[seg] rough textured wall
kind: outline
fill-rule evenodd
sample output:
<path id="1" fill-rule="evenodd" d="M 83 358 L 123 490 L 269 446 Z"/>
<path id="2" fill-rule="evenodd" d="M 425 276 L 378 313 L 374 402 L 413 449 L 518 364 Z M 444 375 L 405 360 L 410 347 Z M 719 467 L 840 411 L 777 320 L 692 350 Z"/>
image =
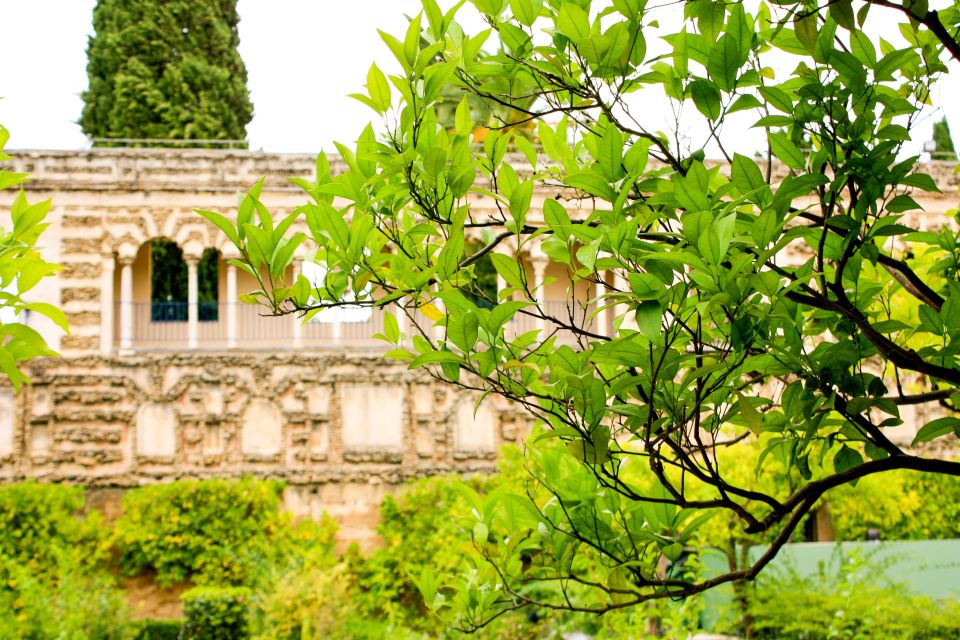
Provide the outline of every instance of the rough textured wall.
<path id="1" fill-rule="evenodd" d="M 474 397 L 371 355 L 323 354 L 148 354 L 119 358 L 89 357 L 45 360 L 30 367 L 33 384 L 17 399 L 10 393 L 0 394 L 0 480 L 11 481 L 28 477 L 98 487 L 131 487 L 151 482 L 187 478 L 255 476 L 284 479 L 289 485 L 287 505 L 297 513 L 318 515 L 323 508 L 347 521 L 374 516 L 383 491 L 410 478 L 441 473 L 491 472 L 498 445 L 514 440 L 526 429 L 524 416 L 488 397 L 474 416 Z"/>

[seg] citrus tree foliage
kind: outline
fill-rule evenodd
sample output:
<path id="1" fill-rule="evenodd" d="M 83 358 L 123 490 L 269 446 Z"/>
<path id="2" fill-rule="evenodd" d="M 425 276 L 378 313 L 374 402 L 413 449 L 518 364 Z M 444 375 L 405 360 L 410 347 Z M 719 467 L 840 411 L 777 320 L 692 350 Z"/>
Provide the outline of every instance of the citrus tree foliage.
<path id="1" fill-rule="evenodd" d="M 276 222 L 253 191 L 241 200 L 236 222 L 205 212 L 242 250 L 241 265 L 263 285 L 247 297 L 280 313 L 312 313 L 340 303 L 351 290 L 363 304 L 389 307 L 383 337 L 394 346 L 388 355 L 458 386 L 505 397 L 542 422 L 526 444 L 531 485 L 525 495 L 496 494 L 476 502 L 472 538 L 491 563 L 462 579 L 456 594 L 427 574 L 419 581 L 422 594 L 438 610 L 451 606 L 468 628 L 524 603 L 600 612 L 658 598 L 681 598 L 725 582 L 752 578 L 768 563 L 826 491 L 872 474 L 899 468 L 957 475 L 960 465 L 898 446 L 888 435 L 906 404 L 931 407 L 938 418 L 920 426 L 916 446 L 938 438 L 956 446 L 960 335 L 960 252 L 956 230 L 936 219 L 922 233 L 911 226 L 923 215 L 911 193 L 938 190 L 933 179 L 900 153 L 935 81 L 958 54 L 956 10 L 928 11 L 925 2 L 723 3 L 699 0 L 657 8 L 640 0 L 479 0 L 444 12 L 429 0 L 404 35 L 382 35 L 401 71 L 389 77 L 373 65 L 359 99 L 382 117 L 382 136 L 367 128 L 354 147 L 337 146 L 347 170 L 335 176 L 321 154 L 315 182 L 299 181 L 312 201 Z M 703 577 L 678 566 L 707 519 L 731 515 L 735 529 L 770 541 L 770 552 L 721 576 Z M 522 254 L 537 247 L 565 270 L 566 309 L 545 305 Z M 468 95 L 478 97 L 535 126 L 534 143 L 511 131 L 519 122 L 504 122 L 474 146 Z M 759 442 L 758 468 L 782 464 L 797 482 L 755 483 L 727 471 L 738 446 Z M 293 252 L 308 236 L 287 230 L 302 215 L 326 274 L 322 284 L 286 277 Z M 488 254 L 504 284 L 491 310 L 475 301 L 476 261 Z M 644 107 L 641 90 L 668 97 L 677 116 L 676 130 L 663 132 Z M 765 133 L 767 144 L 758 155 L 727 130 L 734 114 Z M 439 124 L 434 108 L 451 82 L 465 94 L 450 129 Z M 469 35 L 457 24 L 457 12 L 480 11 L 489 28 Z M 544 329 L 516 333 L 517 318 L 541 321 Z M 614 318 L 609 335 L 594 324 L 600 308 Z M 707 143 L 723 155 L 724 164 L 703 162 Z M 699 142 L 684 137 L 693 124 L 707 132 Z M 483 238 L 482 250 L 464 250 L 473 238 Z M 540 206 L 536 185 L 550 193 Z"/>
<path id="2" fill-rule="evenodd" d="M 10 218 L 6 225 L 0 226 L 0 313 L 0 370 L 18 390 L 28 377 L 20 369 L 19 364 L 38 356 L 57 355 L 38 332 L 20 321 L 25 312 L 37 313 L 50 319 L 64 331 L 68 330 L 65 314 L 58 308 L 48 303 L 28 301 L 25 297 L 43 278 L 58 272 L 59 266 L 44 261 L 37 245 L 40 235 L 47 226 L 44 221 L 51 207 L 51 200 L 31 204 L 27 201 L 25 193 L 21 190 L 10 206 Z M 0 170 L 0 190 L 21 184 L 29 178 L 26 174 Z M 0 125 L 0 162 L 11 159 L 3 152 L 10 133 Z"/>
<path id="3" fill-rule="evenodd" d="M 238 16 L 235 0 L 98 0 L 93 16 L 94 35 L 90 39 L 87 52 L 89 87 L 83 94 L 84 107 L 80 122 L 84 133 L 93 138 L 170 139 L 246 139 L 245 127 L 252 118 L 253 110 L 246 84 L 246 68 L 239 54 Z"/>

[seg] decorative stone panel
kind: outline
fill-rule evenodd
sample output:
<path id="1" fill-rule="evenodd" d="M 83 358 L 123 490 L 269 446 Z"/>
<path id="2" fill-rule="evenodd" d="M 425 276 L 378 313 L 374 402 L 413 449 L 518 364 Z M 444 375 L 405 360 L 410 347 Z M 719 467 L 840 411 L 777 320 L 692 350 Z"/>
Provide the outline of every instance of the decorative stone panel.
<path id="1" fill-rule="evenodd" d="M 402 387 L 395 385 L 346 384 L 341 387 L 340 398 L 342 437 L 345 450 L 350 453 L 399 451 L 404 446 L 404 396 Z"/>
<path id="2" fill-rule="evenodd" d="M 145 354 L 108 358 L 93 356 L 34 360 L 27 368 L 33 384 L 18 396 L 0 388 L 0 481 L 27 477 L 111 487 L 134 486 L 147 482 L 186 477 L 274 477 L 305 488 L 334 484 L 395 485 L 409 478 L 440 473 L 494 471 L 493 449 L 505 440 L 503 424 L 521 425 L 512 429 L 522 436 L 526 424 L 513 408 L 494 397 L 487 398 L 474 419 L 472 395 L 438 384 L 430 377 L 374 355 L 337 353 L 190 352 Z"/>
<path id="3" fill-rule="evenodd" d="M 276 457 L 282 449 L 282 438 L 283 434 L 282 417 L 278 409 L 271 403 L 263 399 L 254 399 L 248 406 L 243 415 L 243 425 L 241 437 L 242 450 L 245 456 L 254 459 L 268 459 Z"/>
<path id="4" fill-rule="evenodd" d="M 140 456 L 150 458 L 173 458 L 177 452 L 176 431 L 176 425 L 177 417 L 173 407 L 168 404 L 150 403 L 142 404 L 137 414 L 136 430 L 137 436 L 137 452 Z"/>

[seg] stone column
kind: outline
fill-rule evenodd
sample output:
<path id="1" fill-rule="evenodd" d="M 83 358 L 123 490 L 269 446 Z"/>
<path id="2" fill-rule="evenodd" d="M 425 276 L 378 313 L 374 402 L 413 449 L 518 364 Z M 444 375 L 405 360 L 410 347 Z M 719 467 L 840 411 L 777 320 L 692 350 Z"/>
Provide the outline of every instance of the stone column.
<path id="1" fill-rule="evenodd" d="M 101 285 L 100 334 L 100 351 L 102 355 L 109 355 L 113 353 L 114 327 L 114 287 L 115 257 L 111 254 L 107 256 L 103 256 L 101 266 Z"/>
<path id="2" fill-rule="evenodd" d="M 121 271 L 120 302 L 120 350 L 128 351 L 133 348 L 134 309 L 133 292 L 133 267 L 134 257 L 120 257 Z"/>
<path id="3" fill-rule="evenodd" d="M 515 261 L 516 253 L 515 248 L 509 244 L 512 239 L 508 239 L 495 246 L 492 251 L 508 257 Z M 500 293 L 507 288 L 507 284 L 504 278 L 498 272 L 496 277 L 497 289 L 496 303 L 500 303 Z"/>
<path id="4" fill-rule="evenodd" d="M 607 293 L 607 289 L 605 279 L 605 273 L 599 273 L 600 282 L 596 283 L 594 296 L 597 300 L 596 303 L 598 310 L 595 316 L 598 334 L 608 337 L 612 335 L 611 329 L 609 325 L 609 308 L 605 307 L 606 302 L 600 297 Z"/>
<path id="5" fill-rule="evenodd" d="M 296 349 L 300 349 L 303 343 L 302 336 L 303 325 L 300 316 L 296 313 L 292 313 L 291 318 L 293 324 L 292 328 L 293 346 Z M 292 282 L 295 284 L 302 270 L 302 259 L 295 258 L 292 263 Z"/>
<path id="6" fill-rule="evenodd" d="M 546 314 L 545 304 L 546 300 L 544 282 L 546 269 L 549 262 L 547 257 L 540 248 L 539 244 L 535 244 L 530 251 L 530 259 L 534 274 L 533 286 L 535 299 L 541 314 Z M 537 319 L 536 327 L 542 332 L 546 329 L 546 320 L 542 317 Z"/>
<path id="7" fill-rule="evenodd" d="M 621 328 L 627 328 L 636 330 L 636 324 L 632 316 L 629 312 L 628 304 L 618 304 L 614 309 L 615 316 L 621 319 Z M 617 270 L 613 272 L 613 287 L 617 290 L 623 292 L 630 292 L 630 287 L 629 282 L 623 270 Z"/>
<path id="8" fill-rule="evenodd" d="M 198 347 L 199 327 L 198 300 L 198 266 L 199 260 L 197 256 L 185 255 L 184 258 L 188 268 L 188 348 L 193 349 Z"/>
<path id="9" fill-rule="evenodd" d="M 235 348 L 237 345 L 237 307 L 238 303 L 237 280 L 237 267 L 233 264 L 228 263 L 226 266 L 226 326 L 227 348 Z"/>
<path id="10" fill-rule="evenodd" d="M 399 332 L 402 336 L 406 332 L 407 322 L 407 318 L 405 310 L 402 305 L 403 299 L 401 298 L 395 302 L 397 323 Z M 405 344 L 405 340 L 401 339 L 401 344 Z"/>

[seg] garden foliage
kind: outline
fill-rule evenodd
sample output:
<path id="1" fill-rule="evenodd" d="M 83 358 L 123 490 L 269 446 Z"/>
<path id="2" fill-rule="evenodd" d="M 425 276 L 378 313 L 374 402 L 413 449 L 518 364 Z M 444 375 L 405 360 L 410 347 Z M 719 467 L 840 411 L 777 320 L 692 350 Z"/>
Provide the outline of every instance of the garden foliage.
<path id="1" fill-rule="evenodd" d="M 185 622 L 180 633 L 180 640 L 246 640 L 249 636 L 249 623 L 248 619 L 251 600 L 251 589 L 244 587 L 195 587 L 182 595 Z"/>
<path id="2" fill-rule="evenodd" d="M 52 640 L 62 638 L 86 638 L 90 640 L 126 640 L 127 612 L 123 596 L 108 568 L 111 551 L 110 532 L 98 513 L 81 514 L 84 504 L 83 490 L 77 487 L 27 482 L 0 487 L 0 637 L 29 640 Z"/>
<path id="3" fill-rule="evenodd" d="M 482 478 L 438 477 L 416 481 L 383 501 L 378 532 L 384 545 L 364 555 L 354 548 L 337 554 L 331 542 L 335 527 L 330 521 L 296 523 L 278 512 L 279 483 L 260 481 L 183 481 L 129 490 L 121 517 L 111 528 L 94 512 L 83 513 L 83 492 L 78 488 L 29 482 L 0 488 L 0 637 L 30 640 L 81 638 L 92 640 L 153 640 L 202 637 L 251 638 L 258 640 L 378 640 L 385 637 L 407 640 L 461 636 L 431 611 L 424 593 L 433 576 L 474 573 L 483 561 L 463 532 L 477 533 L 475 510 L 505 492 L 531 492 L 538 501 L 551 499 L 530 475 L 530 463 L 517 448 L 503 450 L 500 475 Z M 954 629 L 945 623 L 956 603 L 935 603 L 909 594 L 869 569 L 869 558 L 840 557 L 809 580 L 796 578 L 788 572 L 774 574 L 742 593 L 744 599 L 723 615 L 728 631 L 741 630 L 748 614 L 760 634 L 801 630 L 806 638 L 847 637 L 816 635 L 814 628 L 841 609 L 848 618 L 916 638 L 939 637 L 929 630 Z M 652 601 L 599 616 L 544 608 L 505 613 L 476 633 L 485 640 L 550 639 L 574 631 L 588 632 L 598 639 L 685 638 L 698 629 L 707 603 L 697 596 L 678 601 Z M 166 584 L 191 580 L 204 584 L 184 593 L 184 622 L 131 621 L 115 575 L 121 567 L 130 574 L 135 566 Z M 670 576 L 696 579 L 700 572 L 694 551 L 709 543 L 738 556 L 743 546 L 763 539 L 744 539 L 717 519 L 698 531 L 678 563 L 665 568 Z M 871 503 L 875 491 L 862 481 L 831 508 L 839 523 L 848 505 Z M 920 504 L 940 499 L 934 492 L 957 491 L 957 487 L 914 486 Z M 769 476 L 754 479 L 754 488 L 795 481 L 768 467 Z M 927 530 L 930 537 L 952 535 L 955 523 L 934 519 Z M 728 462 L 747 478 L 754 473 L 755 456 Z M 801 615 L 785 613 L 790 602 L 807 602 L 821 609 Z M 528 586 L 530 597 L 556 597 L 558 586 Z M 432 597 L 455 599 L 463 594 L 440 584 Z M 591 571 L 589 553 L 573 558 L 581 571 Z M 649 471 L 635 481 L 652 485 L 657 477 Z M 133 563 L 132 558 L 150 556 L 150 562 Z M 218 524 L 225 520 L 233 532 Z"/>
<path id="4" fill-rule="evenodd" d="M 327 553 L 331 549 L 336 527 L 328 518 L 318 524 L 311 521 L 294 523 L 291 515 L 279 512 L 283 483 L 248 479 L 234 481 L 214 479 L 203 481 L 184 481 L 146 486 L 127 493 L 123 501 L 123 514 L 115 523 L 115 542 L 124 574 L 134 575 L 147 570 L 155 572 L 158 584 L 166 585 L 188 581 L 201 585 L 248 585 L 254 582 L 262 568 L 289 554 L 306 553 L 319 549 Z"/>

